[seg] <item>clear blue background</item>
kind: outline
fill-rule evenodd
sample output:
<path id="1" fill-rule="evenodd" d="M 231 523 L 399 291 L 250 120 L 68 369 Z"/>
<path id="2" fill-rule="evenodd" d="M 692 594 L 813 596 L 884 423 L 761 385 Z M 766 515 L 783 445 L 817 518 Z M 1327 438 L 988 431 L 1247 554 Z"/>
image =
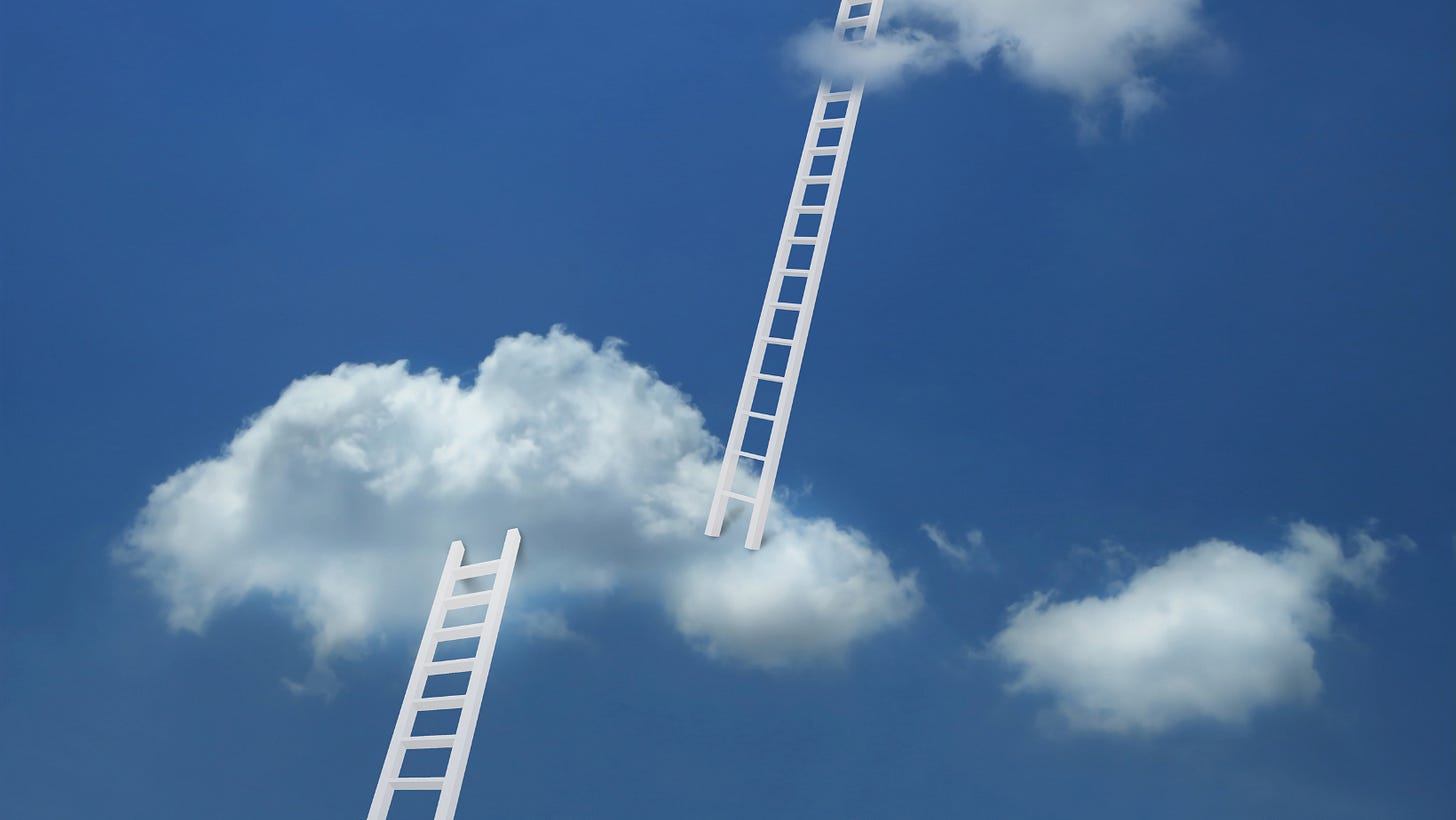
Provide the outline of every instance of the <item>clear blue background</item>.
<path id="1" fill-rule="evenodd" d="M 1208 20 L 1234 56 L 1221 70 L 1176 61 L 1154 68 L 1169 101 L 1131 132 L 1081 145 L 1067 101 L 1028 89 L 996 69 L 948 72 L 866 99 L 779 483 L 812 492 L 799 506 L 863 529 L 904 569 L 918 568 L 928 607 L 911 628 L 860 647 L 845 667 L 768 674 L 717 665 L 692 652 L 655 611 L 614 604 L 573 617 L 602 639 L 597 650 L 509 640 L 499 653 L 460 815 L 511 817 L 923 817 L 1450 818 L 1456 805 L 1456 465 L 1456 238 L 1456 22 L 1449 2 L 1208 2 Z M 306 649 L 288 620 L 263 603 L 225 614 L 204 637 L 168 634 L 158 599 L 107 557 L 154 483 L 216 449 L 294 378 L 348 361 L 399 360 L 468 374 L 498 336 L 562 324 L 588 338 L 625 337 L 629 353 L 687 391 L 724 436 L 809 110 L 812 83 L 789 66 L 783 44 L 833 3 L 260 2 L 230 4 L 51 1 L 0 11 L 0 690 L 0 814 L 17 818 L 348 818 L 364 814 L 414 648 L 406 641 L 342 664 L 343 692 L 331 702 L 288 695 L 279 679 L 307 667 Z M 1104 580 L 1067 564 L 1069 549 L 1114 538 L 1146 561 L 1214 535 L 1265 550 L 1298 517 L 1345 532 L 1369 522 L 1420 545 L 1392 559 L 1379 597 L 1336 596 L 1336 634 L 1316 648 L 1325 689 L 1316 705 L 1267 710 L 1245 727 L 1191 726 L 1151 740 L 1066 734 L 1038 722 L 1039 700 L 1003 694 L 1005 671 L 963 653 L 1001 627 L 1005 608 L 1038 588 L 1087 595 Z M 922 521 L 983 530 L 1003 570 L 997 577 L 950 573 L 917 530 Z"/>

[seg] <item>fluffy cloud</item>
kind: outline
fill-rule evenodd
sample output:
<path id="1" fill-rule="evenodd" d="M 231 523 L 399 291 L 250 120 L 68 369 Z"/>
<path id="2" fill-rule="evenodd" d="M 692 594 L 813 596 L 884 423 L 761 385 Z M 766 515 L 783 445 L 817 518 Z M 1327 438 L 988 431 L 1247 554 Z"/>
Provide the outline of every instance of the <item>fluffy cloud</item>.
<path id="1" fill-rule="evenodd" d="M 525 539 L 511 607 L 536 636 L 572 637 L 561 611 L 583 595 L 618 594 L 661 606 L 689 641 L 715 657 L 766 667 L 837 657 L 858 640 L 907 621 L 922 602 L 913 576 L 896 575 L 887 558 L 857 532 L 777 506 L 762 553 L 741 550 L 743 520 L 732 521 L 719 542 L 700 535 L 717 470 L 717 444 L 686 397 L 645 368 L 627 361 L 614 341 L 599 348 L 557 329 L 545 336 L 525 334 L 500 340 L 469 384 L 432 370 L 412 373 L 406 365 L 341 365 L 331 373 L 299 379 L 241 429 L 218 457 L 192 464 L 155 488 L 129 533 L 121 555 L 162 594 L 173 627 L 201 631 L 215 612 L 260 595 L 280 602 L 311 637 L 321 681 L 327 681 L 327 658 L 382 633 L 417 630 L 450 539 L 465 538 L 475 561 L 494 556 L 508 527 L 519 526 Z"/>
<path id="2" fill-rule="evenodd" d="M 902 0 L 886 7 L 887 20 L 878 43 L 866 48 L 841 44 L 828 32 L 817 28 L 796 39 L 793 46 L 800 60 L 813 69 L 830 73 L 856 70 L 880 82 L 895 82 L 908 75 L 936 70 L 955 61 L 978 67 L 993 54 L 1014 76 L 1033 86 L 1065 95 L 1076 103 L 1085 123 L 1090 125 L 1092 112 L 1108 103 L 1120 107 L 1126 120 L 1138 117 L 1160 102 L 1155 82 L 1146 72 L 1147 63 L 1189 46 L 1211 41 L 1200 19 L 1201 0 Z"/>
<path id="3" fill-rule="evenodd" d="M 1174 553 L 1162 563 L 1138 573 L 1109 597 L 1052 603 L 1042 594 L 1014 609 L 1008 626 L 990 642 L 993 653 L 1017 669 L 1013 690 L 1048 692 L 1059 711 L 1073 727 L 1114 732 L 1156 732 L 1190 719 L 1242 722 L 1255 708 L 1280 702 L 1309 700 L 1321 690 L 1311 640 L 1327 634 L 1332 620 L 1327 594 L 1336 582 L 1366 588 L 1374 582 L 1389 553 L 1389 545 L 1362 533 L 1353 538 L 1355 550 L 1348 555 L 1338 538 L 1304 522 L 1290 527 L 1283 549 L 1262 555 L 1228 542 L 1213 540 Z"/>
<path id="4" fill-rule="evenodd" d="M 841 530 L 832 521 L 789 519 L 772 545 L 755 555 L 745 550 L 721 551 L 689 568 L 675 583 L 669 601 L 679 629 L 711 656 L 752 659 L 768 666 L 786 665 L 800 658 L 832 658 L 858 637 L 878 630 L 886 621 L 897 622 L 909 614 L 920 600 L 914 576 L 896 577 L 885 555 L 873 549 L 860 533 Z"/>

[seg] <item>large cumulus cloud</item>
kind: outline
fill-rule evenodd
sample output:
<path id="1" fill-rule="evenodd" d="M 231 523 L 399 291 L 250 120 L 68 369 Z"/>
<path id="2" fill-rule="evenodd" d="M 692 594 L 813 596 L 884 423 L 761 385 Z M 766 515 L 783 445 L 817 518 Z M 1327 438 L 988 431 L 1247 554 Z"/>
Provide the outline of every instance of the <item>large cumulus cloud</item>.
<path id="1" fill-rule="evenodd" d="M 174 628 L 202 631 L 214 613 L 255 596 L 268 596 L 297 618 L 325 672 L 329 656 L 386 633 L 418 629 L 449 540 L 464 537 L 478 560 L 494 556 L 506 527 L 522 527 L 526 544 L 511 607 L 558 622 L 582 596 L 613 594 L 657 605 L 693 645 L 722 660 L 768 667 L 839 658 L 854 642 L 908 621 L 922 603 L 914 576 L 901 574 L 862 535 L 828 520 L 800 518 L 780 504 L 762 554 L 740 549 L 742 521 L 733 521 L 718 542 L 700 536 L 717 469 L 717 444 L 686 396 L 626 357 L 614 341 L 599 347 L 557 329 L 501 339 L 470 382 L 432 370 L 413 371 L 405 364 L 342 364 L 331 373 L 298 379 L 240 429 L 218 456 L 190 465 L 155 487 L 120 553 L 160 593 Z"/>

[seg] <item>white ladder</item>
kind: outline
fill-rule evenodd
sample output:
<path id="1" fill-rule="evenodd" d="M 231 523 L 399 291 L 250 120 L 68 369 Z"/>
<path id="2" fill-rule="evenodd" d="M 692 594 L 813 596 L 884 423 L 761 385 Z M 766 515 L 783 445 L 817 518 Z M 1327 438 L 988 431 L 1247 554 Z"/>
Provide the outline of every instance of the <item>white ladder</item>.
<path id="1" fill-rule="evenodd" d="M 366 820 L 386 820 L 395 791 L 401 790 L 440 791 L 434 820 L 451 820 L 454 816 L 520 542 L 519 529 L 508 530 L 500 559 L 464 565 L 465 545 L 457 540 L 451 544 L 373 799 Z M 446 771 L 442 777 L 400 777 L 406 751 L 421 749 L 451 749 Z M 416 715 L 426 710 L 460 710 L 455 733 L 439 735 L 412 735 Z M 422 697 L 429 676 L 467 672 L 471 673 L 464 695 Z M 434 661 L 439 642 L 479 637 L 474 657 L 453 660 Z M 449 627 L 443 627 L 449 611 L 488 605 L 483 622 Z M 453 595 L 458 582 L 494 574 L 492 589 Z"/>
<path id="2" fill-rule="evenodd" d="M 729 500 L 739 500 L 753 506 L 744 547 L 756 551 L 761 544 L 786 431 L 863 92 L 863 78 L 841 81 L 824 77 L 820 84 L 726 449 L 705 532 L 712 537 L 720 536 Z M 863 46 L 875 40 L 884 0 L 842 0 L 834 29 L 837 39 Z M 733 490 L 740 458 L 761 463 L 756 492 L 751 496 Z M 751 424 L 767 436 L 763 453 L 744 449 L 744 440 Z M 772 345 L 774 362 L 764 367 Z"/>

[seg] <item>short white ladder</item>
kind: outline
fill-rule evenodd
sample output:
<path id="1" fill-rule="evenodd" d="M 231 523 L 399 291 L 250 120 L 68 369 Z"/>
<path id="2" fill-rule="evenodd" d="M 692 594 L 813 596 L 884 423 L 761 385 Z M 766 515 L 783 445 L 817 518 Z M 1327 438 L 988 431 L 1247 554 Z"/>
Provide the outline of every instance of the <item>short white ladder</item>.
<path id="1" fill-rule="evenodd" d="M 722 464 L 705 531 L 708 536 L 720 536 L 729 500 L 743 501 L 753 506 L 744 547 L 755 551 L 760 547 L 835 215 L 863 92 L 863 79 L 857 77 L 843 82 L 830 77 L 821 80 Z M 884 0 L 842 0 L 834 31 L 838 39 L 863 46 L 875 40 Z M 733 485 L 741 458 L 758 462 L 759 478 L 753 495 L 736 492 Z M 745 449 L 744 442 L 751 426 L 762 452 Z"/>
<path id="2" fill-rule="evenodd" d="M 464 565 L 465 545 L 457 540 L 451 544 L 369 812 L 366 820 L 386 820 L 395 791 L 401 790 L 423 790 L 440 792 L 434 820 L 451 820 L 454 816 L 520 542 L 519 530 L 508 530 L 500 559 Z M 438 777 L 401 777 L 401 772 L 407 750 L 450 749 L 445 775 Z M 432 710 L 460 710 L 455 731 L 449 735 L 412 735 L 416 715 Z M 462 695 L 424 697 L 426 682 L 431 676 L 470 672 L 466 693 Z M 440 642 L 466 638 L 479 638 L 474 657 L 453 660 L 434 660 Z M 448 627 L 443 626 L 450 611 L 486 605 L 484 621 Z M 491 589 L 454 594 L 458 582 L 495 575 Z"/>

